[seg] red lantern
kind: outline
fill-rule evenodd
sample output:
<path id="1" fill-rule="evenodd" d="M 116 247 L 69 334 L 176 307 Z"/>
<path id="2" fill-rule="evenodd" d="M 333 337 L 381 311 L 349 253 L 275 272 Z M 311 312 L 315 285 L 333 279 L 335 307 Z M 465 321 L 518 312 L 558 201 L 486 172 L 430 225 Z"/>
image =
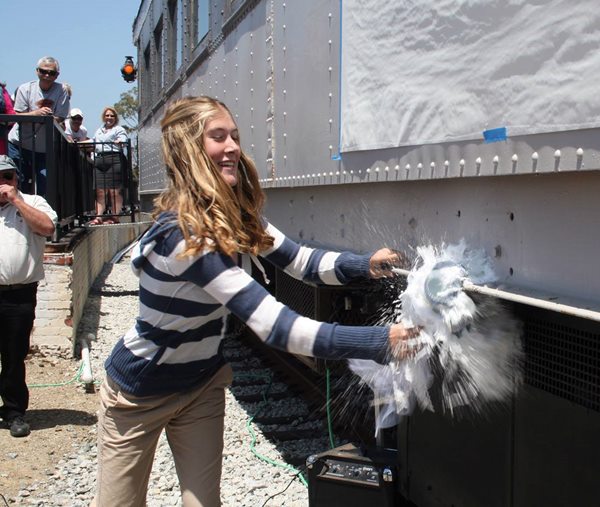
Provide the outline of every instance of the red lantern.
<path id="1" fill-rule="evenodd" d="M 132 56 L 125 56 L 125 62 L 121 69 L 121 73 L 123 78 L 126 82 L 131 82 L 135 81 L 137 71 L 135 67 Z"/>

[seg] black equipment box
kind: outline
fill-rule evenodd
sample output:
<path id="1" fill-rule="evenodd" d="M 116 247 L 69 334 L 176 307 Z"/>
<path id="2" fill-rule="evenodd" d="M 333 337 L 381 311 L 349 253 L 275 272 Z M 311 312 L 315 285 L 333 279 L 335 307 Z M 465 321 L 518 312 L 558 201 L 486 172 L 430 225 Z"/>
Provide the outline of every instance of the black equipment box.
<path id="1" fill-rule="evenodd" d="M 396 507 L 400 505 L 400 496 L 396 489 L 398 472 L 397 465 L 398 458 L 396 450 L 383 449 L 358 449 L 350 443 L 318 454 L 310 456 L 307 460 L 308 471 L 309 507 L 363 507 L 367 506 L 390 507 Z"/>

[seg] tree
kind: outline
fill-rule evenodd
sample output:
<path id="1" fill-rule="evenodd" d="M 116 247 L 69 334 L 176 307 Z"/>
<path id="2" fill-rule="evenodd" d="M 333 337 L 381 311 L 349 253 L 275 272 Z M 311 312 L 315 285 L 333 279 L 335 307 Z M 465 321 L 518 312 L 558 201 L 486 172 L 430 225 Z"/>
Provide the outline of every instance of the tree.
<path id="1" fill-rule="evenodd" d="M 138 100 L 138 91 L 137 87 L 132 87 L 129 91 L 121 93 L 119 101 L 113 105 L 121 120 L 121 125 L 127 132 L 131 141 L 132 158 L 131 162 L 134 181 L 138 181 L 139 177 L 138 156 L 137 146 L 138 112 L 139 101 Z"/>
<path id="2" fill-rule="evenodd" d="M 129 133 L 136 131 L 138 126 L 138 109 L 139 105 L 138 96 L 138 91 L 137 87 L 133 87 L 131 90 L 121 93 L 119 101 L 113 105 L 121 119 L 123 128 Z"/>

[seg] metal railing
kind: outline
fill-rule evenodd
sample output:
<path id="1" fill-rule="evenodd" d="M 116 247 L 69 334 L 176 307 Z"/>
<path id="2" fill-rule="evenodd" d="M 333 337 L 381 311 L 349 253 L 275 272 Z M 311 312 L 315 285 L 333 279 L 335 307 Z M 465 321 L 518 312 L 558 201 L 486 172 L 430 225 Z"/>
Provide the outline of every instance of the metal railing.
<path id="1" fill-rule="evenodd" d="M 0 139 L 5 139 L 19 172 L 19 187 L 22 192 L 43 195 L 58 215 L 58 225 L 52 241 L 57 241 L 71 229 L 80 226 L 99 216 L 99 208 L 114 217 L 128 216 L 133 223 L 138 209 L 137 190 L 132 171 L 132 150 L 130 140 L 119 144 L 87 142 L 83 143 L 69 141 L 61 127 L 49 116 L 21 115 L 10 115 L 0 114 Z M 103 172 L 95 154 L 109 149 L 114 151 L 114 164 Z M 8 134 L 13 123 L 19 131 L 19 144 L 8 144 Z M 122 196 L 122 206 L 118 210 L 109 199 L 117 195 Z M 97 200 L 100 195 L 107 201 L 100 206 Z"/>

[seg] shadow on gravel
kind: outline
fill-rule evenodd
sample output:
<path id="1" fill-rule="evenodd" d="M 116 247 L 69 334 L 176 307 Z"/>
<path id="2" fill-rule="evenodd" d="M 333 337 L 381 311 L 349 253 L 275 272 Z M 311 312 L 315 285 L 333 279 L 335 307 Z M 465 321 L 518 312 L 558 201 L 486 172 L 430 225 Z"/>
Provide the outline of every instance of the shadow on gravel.
<path id="1" fill-rule="evenodd" d="M 97 419 L 96 415 L 84 411 L 67 409 L 32 409 L 27 411 L 26 419 L 33 431 L 57 427 L 58 426 L 67 426 L 71 425 L 82 426 L 91 426 L 97 423 Z"/>
<path id="2" fill-rule="evenodd" d="M 101 311 L 101 298 L 106 297 L 114 297 L 137 296 L 140 290 L 122 290 L 107 283 L 107 279 L 112 271 L 114 264 L 107 262 L 91 286 L 88 293 L 82 316 L 77 329 L 77 338 L 75 348 L 75 357 L 80 357 L 81 339 L 86 338 L 89 333 L 97 337 L 99 327 L 100 317 L 108 314 Z M 93 343 L 91 347 L 93 350 Z"/>
<path id="3" fill-rule="evenodd" d="M 139 294 L 139 290 L 121 290 L 115 291 L 103 290 L 99 290 L 92 288 L 89 293 L 89 295 L 108 297 L 136 296 L 140 295 Z"/>

